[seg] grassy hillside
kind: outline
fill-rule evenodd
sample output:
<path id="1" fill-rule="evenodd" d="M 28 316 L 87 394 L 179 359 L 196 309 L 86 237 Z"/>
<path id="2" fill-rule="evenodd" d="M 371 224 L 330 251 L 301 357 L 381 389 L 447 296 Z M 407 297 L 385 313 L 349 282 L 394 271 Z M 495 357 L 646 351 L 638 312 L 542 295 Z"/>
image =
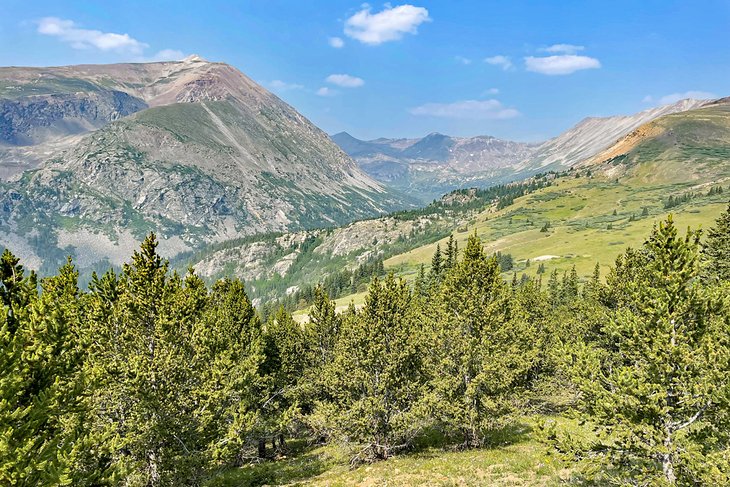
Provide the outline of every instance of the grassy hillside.
<path id="1" fill-rule="evenodd" d="M 495 212 L 491 208 L 478 215 L 473 221 L 453 234 L 462 247 L 469 234 L 475 231 L 487 244 L 488 251 L 510 253 L 516 261 L 514 271 L 535 275 L 541 262 L 547 274 L 556 268 L 562 271 L 575 265 L 580 276 L 589 275 L 597 262 L 604 266 L 610 265 L 626 246 L 637 246 L 642 242 L 655 222 L 672 212 L 680 226 L 709 226 L 725 207 L 730 191 L 719 195 L 705 196 L 713 185 L 708 183 L 697 185 L 686 183 L 647 185 L 633 179 L 623 182 L 601 176 L 576 178 L 568 176 L 556 180 L 553 186 L 517 199 L 513 205 Z M 385 267 L 404 275 L 415 275 L 420 264 L 429 264 L 438 243 L 445 245 L 444 240 L 392 257 L 385 261 Z M 700 195 L 677 207 L 664 209 L 669 195 L 681 195 L 692 192 Z M 730 181 L 724 179 L 720 181 L 726 189 Z M 547 231 L 541 231 L 545 224 L 549 224 Z"/>
<path id="2" fill-rule="evenodd" d="M 673 212 L 680 227 L 708 227 L 725 207 L 730 195 L 730 105 L 720 103 L 709 107 L 665 116 L 643 125 L 597 157 L 559 179 L 550 187 L 517 199 L 514 204 L 499 211 L 487 209 L 454 234 L 461 245 L 473 230 L 486 242 L 489 252 L 511 253 L 516 263 L 514 271 L 535 276 L 542 262 L 546 275 L 554 269 L 565 270 L 575 265 L 580 276 L 590 275 L 596 263 L 608 267 L 625 247 L 639 245 L 656 221 Z M 407 276 L 414 275 L 421 263 L 428 265 L 438 243 L 445 245 L 446 238 L 438 242 L 392 257 L 385 262 L 386 268 Z M 724 193 L 717 194 L 717 187 L 724 189 Z M 670 202 L 670 197 L 680 202 Z"/>

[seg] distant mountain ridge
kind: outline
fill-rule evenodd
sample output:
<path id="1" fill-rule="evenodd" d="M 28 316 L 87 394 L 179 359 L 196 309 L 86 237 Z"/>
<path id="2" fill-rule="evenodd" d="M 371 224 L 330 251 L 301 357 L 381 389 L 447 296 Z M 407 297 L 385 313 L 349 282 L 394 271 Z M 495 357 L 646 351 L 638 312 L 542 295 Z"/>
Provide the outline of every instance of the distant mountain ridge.
<path id="1" fill-rule="evenodd" d="M 432 133 L 422 138 L 406 139 L 379 138 L 367 141 L 358 139 L 345 132 L 332 135 L 332 139 L 359 164 L 362 169 L 374 178 L 424 201 L 428 201 L 454 189 L 473 186 L 480 187 L 520 180 L 535 174 L 552 170 L 561 171 L 589 160 L 640 126 L 662 116 L 696 109 L 713 102 L 706 100 L 684 99 L 672 104 L 652 108 L 630 115 L 586 118 L 565 132 L 542 143 L 526 143 L 504 140 L 489 136 L 463 137 L 452 137 L 438 133 Z"/>
<path id="2" fill-rule="evenodd" d="M 465 137 L 452 137 L 438 133 L 432 133 L 422 138 L 406 139 L 394 139 L 382 138 L 366 141 L 356 138 L 345 132 L 332 135 L 333 140 L 359 164 L 362 169 L 375 178 L 424 201 L 429 201 L 451 190 L 464 187 L 488 185 L 510 176 L 511 168 L 530 155 L 537 145 L 504 140 L 489 136 Z"/>
<path id="3" fill-rule="evenodd" d="M 342 224 L 409 206 L 409 201 L 368 176 L 320 130 L 298 112 L 234 68 L 224 63 L 213 63 L 194 56 L 179 62 L 72 66 L 52 68 L 0 68 L 0 173 L 7 181 L 0 184 L 0 245 L 12 247 L 31 265 L 56 265 L 70 252 L 83 267 L 122 262 L 148 230 L 158 232 L 164 252 L 170 255 L 208 243 L 262 232 L 285 231 Z"/>

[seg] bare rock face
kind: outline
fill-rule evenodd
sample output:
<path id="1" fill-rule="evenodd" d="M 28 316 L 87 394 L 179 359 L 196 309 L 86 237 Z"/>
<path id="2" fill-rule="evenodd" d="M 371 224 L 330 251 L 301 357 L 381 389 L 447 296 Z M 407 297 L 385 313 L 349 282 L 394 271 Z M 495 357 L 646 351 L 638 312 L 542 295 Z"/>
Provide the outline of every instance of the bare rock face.
<path id="1" fill-rule="evenodd" d="M 67 253 L 79 257 L 91 267 L 127 257 L 147 232 L 155 231 L 171 255 L 213 242 L 264 232 L 300 230 L 341 224 L 408 206 L 405 200 L 366 175 L 330 138 L 287 104 L 232 67 L 193 56 L 179 62 L 74 66 L 50 68 L 0 68 L 0 177 L 6 180 L 0 184 L 0 246 L 14 243 L 53 269 Z M 89 231 L 108 243 L 102 246 L 88 240 Z"/>

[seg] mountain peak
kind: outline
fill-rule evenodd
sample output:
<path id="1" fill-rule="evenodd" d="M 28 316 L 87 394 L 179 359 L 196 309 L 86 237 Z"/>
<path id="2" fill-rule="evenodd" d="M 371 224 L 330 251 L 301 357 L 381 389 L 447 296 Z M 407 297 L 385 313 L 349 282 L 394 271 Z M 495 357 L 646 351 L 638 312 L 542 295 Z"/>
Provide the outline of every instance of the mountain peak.
<path id="1" fill-rule="evenodd" d="M 186 63 L 207 62 L 204 58 L 196 54 L 193 54 L 188 56 L 181 60 L 181 62 Z"/>

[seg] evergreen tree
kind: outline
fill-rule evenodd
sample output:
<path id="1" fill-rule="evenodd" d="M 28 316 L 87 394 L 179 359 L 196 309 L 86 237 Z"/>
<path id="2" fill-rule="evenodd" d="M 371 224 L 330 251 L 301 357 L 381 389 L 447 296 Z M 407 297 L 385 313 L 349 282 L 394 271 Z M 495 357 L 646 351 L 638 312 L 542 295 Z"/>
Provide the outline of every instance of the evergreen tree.
<path id="1" fill-rule="evenodd" d="M 548 283 L 547 289 L 551 305 L 555 307 L 562 304 L 562 291 L 558 275 L 557 269 L 554 269 L 551 273 Z"/>
<path id="2" fill-rule="evenodd" d="M 598 300 L 600 293 L 601 287 L 601 283 L 600 264 L 597 262 L 594 268 L 593 274 L 589 280 L 584 287 L 583 292 L 583 298 L 587 300 L 594 301 Z"/>
<path id="3" fill-rule="evenodd" d="M 442 260 L 442 255 L 440 247 L 440 244 L 437 244 L 436 250 L 432 258 L 430 276 L 433 282 L 439 282 L 441 278 L 443 261 Z"/>
<path id="4" fill-rule="evenodd" d="M 293 320 L 292 316 L 282 307 L 267 323 L 264 335 L 264 349 L 265 357 L 261 373 L 267 378 L 268 391 L 261 399 L 261 412 L 265 421 L 264 437 L 270 437 L 274 443 L 278 440 L 278 448 L 284 451 L 286 433 L 299 412 L 298 387 L 308 360 L 308 341 L 302 326 Z"/>
<path id="5" fill-rule="evenodd" d="M 192 338 L 195 322 L 199 320 L 207 302 L 207 292 L 203 283 L 192 275 L 184 280 L 175 274 L 168 275 L 168 264 L 156 253 L 157 241 L 152 233 L 133 256 L 131 264 L 125 264 L 118 283 L 118 299 L 109 303 L 107 293 L 92 292 L 90 298 L 93 344 L 90 350 L 87 374 L 97 385 L 93 399 L 96 435 L 103 438 L 109 453 L 100 458 L 124 476 L 126 485 L 166 485 L 196 482 L 196 476 L 202 474 L 205 446 L 200 444 L 201 417 L 195 400 L 199 384 L 194 364 L 196 360 Z"/>
<path id="6" fill-rule="evenodd" d="M 574 304 L 579 296 L 579 286 L 577 272 L 575 266 L 572 266 L 571 270 L 564 273 L 561 288 L 561 301 L 566 304 Z"/>
<path id="7" fill-rule="evenodd" d="M 83 394 L 85 385 L 81 372 L 84 354 L 81 326 L 80 296 L 77 284 L 78 275 L 70 262 L 61 268 L 58 276 L 43 280 L 41 297 L 36 294 L 34 274 L 27 277 L 17 259 L 7 249 L 0 260 L 0 288 L 3 304 L 0 314 L 0 484 L 21 486 L 84 484 L 102 479 L 105 473 L 83 463 L 82 459 L 87 443 L 88 432 L 85 427 Z"/>
<path id="8" fill-rule="evenodd" d="M 211 290 L 207 307 L 202 319 L 195 324 L 193 330 L 193 343 L 195 351 L 195 368 L 199 375 L 198 386 L 194 391 L 198 404 L 199 425 L 198 442 L 206 448 L 207 461 L 216 464 L 241 464 L 246 456 L 246 452 L 258 439 L 261 421 L 259 408 L 260 398 L 266 391 L 259 372 L 263 362 L 262 332 L 260 322 L 241 281 L 224 279 L 215 283 Z"/>
<path id="9" fill-rule="evenodd" d="M 453 234 L 451 234 L 448 241 L 447 245 L 446 254 L 443 267 L 443 271 L 446 272 L 453 267 L 456 259 L 456 252 L 455 243 L 454 239 Z"/>
<path id="10" fill-rule="evenodd" d="M 464 446 L 471 447 L 483 444 L 491 428 L 500 425 L 513 408 L 518 389 L 531 365 L 531 355 L 528 350 L 529 343 L 524 318 L 510 301 L 511 294 L 501 277 L 496 257 L 487 257 L 478 236 L 474 233 L 469 238 L 461 260 L 447 276 L 442 288 L 437 312 L 435 358 L 433 362 L 433 407 L 435 417 L 448 434 L 460 436 Z"/>
<path id="11" fill-rule="evenodd" d="M 597 424 L 598 444 L 591 455 L 591 465 L 587 471 L 598 483 L 624 485 L 725 485 L 730 481 L 728 465 L 722 456 L 728 442 L 730 394 L 727 379 L 730 368 L 730 340 L 727 333 L 727 309 L 722 311 L 712 293 L 702 287 L 698 279 L 698 233 L 689 232 L 685 238 L 679 237 L 671 216 L 658 227 L 640 250 L 627 252 L 617 260 L 617 265 L 607 278 L 606 319 L 598 337 L 587 345 L 577 345 L 574 364 L 586 418 Z"/>
<path id="12" fill-rule="evenodd" d="M 419 265 L 419 272 L 416 278 L 414 288 L 414 292 L 416 296 L 421 299 L 426 298 L 428 291 L 428 284 L 424 264 Z"/>
<path id="13" fill-rule="evenodd" d="M 329 299 L 330 298 L 320 285 L 315 288 L 315 296 L 314 301 L 309 313 L 310 322 L 309 329 L 311 336 L 310 340 L 313 346 L 311 363 L 315 368 L 320 369 L 331 362 L 335 347 L 340 331 L 340 320 L 335 311 L 335 303 Z"/>
<path id="14" fill-rule="evenodd" d="M 704 266 L 704 270 L 703 274 L 709 279 L 717 281 L 730 281 L 730 203 L 727 210 L 720 215 L 716 222 L 715 226 L 708 231 L 708 235 L 702 250 L 702 259 Z"/>
<path id="15" fill-rule="evenodd" d="M 328 410 L 332 432 L 337 439 L 350 445 L 355 453 L 353 462 L 387 458 L 394 453 L 410 446 L 417 435 L 426 425 L 421 405 L 425 384 L 425 378 L 422 362 L 424 355 L 420 329 L 413 305 L 412 296 L 405 282 L 389 274 L 382 283 L 376 278 L 371 285 L 363 311 L 347 313 L 343 321 L 343 330 L 336 348 L 334 360 L 326 370 L 327 382 L 334 407 Z"/>

